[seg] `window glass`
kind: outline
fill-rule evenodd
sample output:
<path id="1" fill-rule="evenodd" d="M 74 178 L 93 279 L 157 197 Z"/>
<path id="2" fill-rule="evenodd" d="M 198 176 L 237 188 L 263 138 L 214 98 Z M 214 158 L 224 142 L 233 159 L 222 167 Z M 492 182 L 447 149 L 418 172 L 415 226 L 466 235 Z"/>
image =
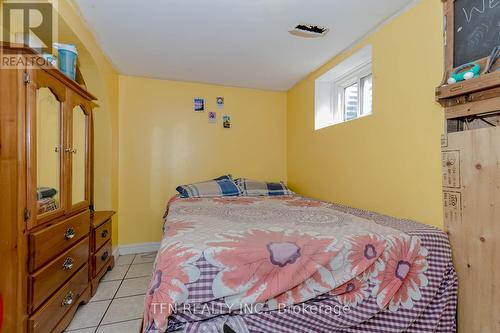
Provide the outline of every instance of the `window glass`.
<path id="1" fill-rule="evenodd" d="M 358 114 L 358 105 L 359 101 L 358 90 L 358 83 L 356 83 L 344 88 L 344 119 L 345 121 L 357 118 Z"/>
<path id="2" fill-rule="evenodd" d="M 372 76 L 371 74 L 367 76 L 366 76 L 361 79 L 362 93 L 362 97 L 363 101 L 360 114 L 363 115 L 371 114 L 372 112 Z"/>

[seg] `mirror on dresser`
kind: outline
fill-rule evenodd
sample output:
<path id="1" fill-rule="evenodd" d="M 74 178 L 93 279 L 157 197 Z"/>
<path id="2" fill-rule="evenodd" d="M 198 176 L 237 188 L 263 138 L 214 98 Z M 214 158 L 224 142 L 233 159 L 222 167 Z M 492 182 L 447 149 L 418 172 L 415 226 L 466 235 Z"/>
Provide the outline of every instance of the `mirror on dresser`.
<path id="1" fill-rule="evenodd" d="M 71 202 L 73 206 L 77 205 L 88 199 L 86 191 L 87 169 L 87 162 L 86 158 L 87 154 L 88 117 L 83 108 L 79 105 L 72 109 L 72 143 L 71 148 L 72 161 Z"/>
<path id="2" fill-rule="evenodd" d="M 46 87 L 42 87 L 36 90 L 36 199 L 36 213 L 39 218 L 53 214 L 54 212 L 62 209 L 63 188 L 62 183 L 62 145 L 63 138 L 62 123 L 63 119 L 62 112 L 62 104 L 52 90 Z"/>

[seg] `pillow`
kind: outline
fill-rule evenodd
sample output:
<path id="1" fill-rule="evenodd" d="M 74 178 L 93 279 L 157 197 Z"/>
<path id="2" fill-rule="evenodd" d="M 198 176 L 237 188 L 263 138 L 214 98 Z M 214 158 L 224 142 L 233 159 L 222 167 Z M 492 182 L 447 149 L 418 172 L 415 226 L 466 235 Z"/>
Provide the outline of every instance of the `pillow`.
<path id="1" fill-rule="evenodd" d="M 235 183 L 232 179 L 228 178 L 223 178 L 219 177 L 218 179 L 202 182 L 178 186 L 176 189 L 180 194 L 181 199 L 182 198 L 209 197 L 236 196 L 241 195 L 241 190 Z"/>
<path id="2" fill-rule="evenodd" d="M 239 178 L 234 182 L 239 186 L 242 193 L 247 196 L 269 196 L 288 195 L 292 195 L 295 193 L 288 188 L 283 182 L 279 182 L 275 183 L 253 180 L 243 178 Z"/>

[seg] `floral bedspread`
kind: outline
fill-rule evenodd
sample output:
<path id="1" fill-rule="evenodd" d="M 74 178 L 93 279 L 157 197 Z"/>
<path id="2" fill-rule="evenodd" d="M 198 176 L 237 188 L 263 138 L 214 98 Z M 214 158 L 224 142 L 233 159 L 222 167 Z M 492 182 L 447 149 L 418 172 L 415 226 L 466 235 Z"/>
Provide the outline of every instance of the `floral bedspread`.
<path id="1" fill-rule="evenodd" d="M 455 331 L 453 312 L 456 305 L 456 278 L 451 261 L 446 235 L 436 229 L 407 221 L 384 220 L 368 213 L 296 196 L 238 197 L 232 198 L 172 199 L 165 217 L 164 236 L 155 262 L 152 280 L 145 301 L 144 332 L 163 332 L 181 329 L 187 332 L 221 332 L 224 323 L 238 332 L 334 332 L 369 331 L 368 326 L 377 331 L 386 326 L 389 332 L 409 331 L 424 332 L 419 325 L 430 325 L 435 332 L 441 327 L 447 332 Z M 315 312 L 308 313 L 304 306 L 314 305 Z M 396 319 L 394 323 L 385 322 L 384 317 Z M 436 241 L 443 243 L 436 248 Z M 418 323 L 423 318 L 426 323 Z"/>

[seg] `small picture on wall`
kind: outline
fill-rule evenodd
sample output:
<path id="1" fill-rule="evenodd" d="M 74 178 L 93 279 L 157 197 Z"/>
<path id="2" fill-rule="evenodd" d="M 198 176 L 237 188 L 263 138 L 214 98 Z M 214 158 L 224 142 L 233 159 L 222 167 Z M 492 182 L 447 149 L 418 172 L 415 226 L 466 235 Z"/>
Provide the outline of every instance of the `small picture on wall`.
<path id="1" fill-rule="evenodd" d="M 224 115 L 223 118 L 223 128 L 229 128 L 231 127 L 231 123 L 230 116 L 226 115 Z"/>
<path id="2" fill-rule="evenodd" d="M 208 112 L 208 122 L 211 123 L 215 123 L 216 121 L 216 112 Z"/>
<path id="3" fill-rule="evenodd" d="M 202 98 L 194 98 L 194 111 L 197 112 L 203 112 L 204 110 L 204 99 Z"/>
<path id="4" fill-rule="evenodd" d="M 216 97 L 216 104 L 218 109 L 223 109 L 224 107 L 224 98 L 222 97 Z"/>

